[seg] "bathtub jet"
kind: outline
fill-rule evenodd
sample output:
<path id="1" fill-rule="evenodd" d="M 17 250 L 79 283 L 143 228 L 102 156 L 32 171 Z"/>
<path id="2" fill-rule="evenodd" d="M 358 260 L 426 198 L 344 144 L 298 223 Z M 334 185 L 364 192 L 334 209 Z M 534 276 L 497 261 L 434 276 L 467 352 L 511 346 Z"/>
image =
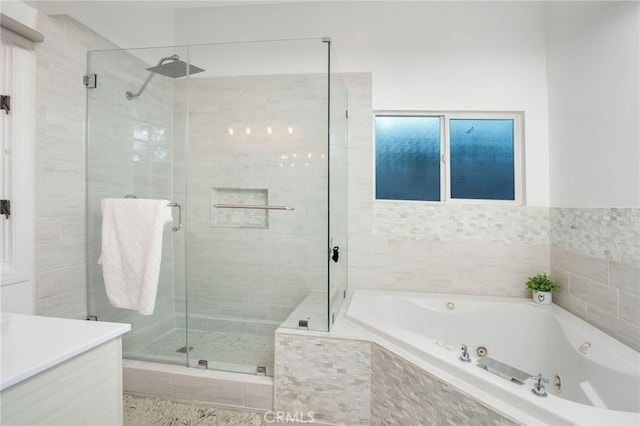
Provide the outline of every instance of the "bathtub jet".
<path id="1" fill-rule="evenodd" d="M 187 63 L 181 60 L 177 54 L 175 54 L 170 56 L 161 58 L 156 65 L 145 69 L 151 72 L 137 93 L 127 91 L 125 95 L 128 100 L 132 100 L 140 96 L 145 90 L 155 75 L 160 74 L 175 79 L 205 71 L 205 70 L 196 66 Z"/>

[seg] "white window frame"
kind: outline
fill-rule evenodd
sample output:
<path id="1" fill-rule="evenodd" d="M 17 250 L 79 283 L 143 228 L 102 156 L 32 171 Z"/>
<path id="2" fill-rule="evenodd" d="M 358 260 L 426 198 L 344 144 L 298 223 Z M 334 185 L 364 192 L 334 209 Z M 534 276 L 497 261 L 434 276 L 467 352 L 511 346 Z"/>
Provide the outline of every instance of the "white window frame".
<path id="1" fill-rule="evenodd" d="M 31 273 L 33 269 L 33 155 L 35 135 L 35 53 L 8 43 L 2 42 L 0 49 L 0 59 L 4 71 L 0 84 L 2 94 L 11 96 L 11 110 L 9 114 L 1 111 L 0 136 L 2 140 L 2 188 L 0 188 L 0 198 L 11 200 L 11 214 L 9 220 L 0 215 L 0 225 L 2 229 L 2 248 L 0 252 L 0 287 L 32 280 Z"/>
<path id="2" fill-rule="evenodd" d="M 440 117 L 441 122 L 440 151 L 440 189 L 441 199 L 437 201 L 393 200 L 375 199 L 375 181 L 374 184 L 374 200 L 381 201 L 432 203 L 479 204 L 502 205 L 525 205 L 525 185 L 524 136 L 523 129 L 524 113 L 516 111 L 488 111 L 484 112 L 474 111 L 397 111 L 381 110 L 374 112 L 374 167 L 375 169 L 375 118 L 379 116 L 418 117 Z M 514 200 L 473 199 L 451 198 L 450 141 L 449 128 L 451 119 L 504 119 L 513 120 L 514 134 Z M 374 180 L 376 174 L 374 169 Z"/>

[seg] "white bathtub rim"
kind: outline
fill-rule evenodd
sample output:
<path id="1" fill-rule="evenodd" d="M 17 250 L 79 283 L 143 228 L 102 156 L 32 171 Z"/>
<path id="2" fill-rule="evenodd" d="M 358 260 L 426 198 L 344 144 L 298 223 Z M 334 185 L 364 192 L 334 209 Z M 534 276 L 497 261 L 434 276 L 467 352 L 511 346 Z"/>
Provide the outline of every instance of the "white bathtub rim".
<path id="1" fill-rule="evenodd" d="M 399 340 L 393 337 L 404 333 L 396 327 L 390 327 L 386 330 L 375 330 L 349 315 L 349 309 L 354 301 L 360 302 L 358 295 L 366 295 L 370 297 L 382 295 L 397 295 L 426 297 L 432 294 L 411 292 L 394 292 L 375 290 L 362 290 L 358 289 L 345 310 L 345 316 L 338 319 L 364 328 L 368 332 L 369 340 L 394 353 L 466 394 L 486 404 L 497 412 L 524 424 L 624 425 L 640 425 L 640 414 L 591 407 L 551 395 L 543 399 L 529 393 L 530 384 L 524 384 L 522 395 L 508 386 L 519 386 L 482 370 L 473 364 L 452 365 L 444 361 L 438 354 L 434 355 L 435 344 L 429 343 L 424 347 Z M 444 300 L 478 299 L 476 296 L 433 294 Z M 510 302 L 523 300 L 520 298 L 495 297 L 496 301 Z M 575 416 L 567 416 L 566 409 L 572 405 L 577 406 Z M 491 392 L 478 386 L 486 384 L 491 385 Z M 351 326 L 347 325 L 346 330 L 352 330 Z M 458 354 L 452 354 L 456 359 Z M 426 354 L 429 359 L 423 359 Z M 523 396 L 526 401 L 523 405 Z M 546 306 L 542 309 L 551 308 Z"/>
<path id="2" fill-rule="evenodd" d="M 475 301 L 479 299 L 491 303 L 517 303 L 537 309 L 547 310 L 560 320 L 560 326 L 573 347 L 578 348 L 585 341 L 572 339 L 574 335 L 583 333 L 575 330 L 581 327 L 586 328 L 590 335 L 594 336 L 596 341 L 602 341 L 606 343 L 604 351 L 611 353 L 609 346 L 615 347 L 617 363 L 609 366 L 609 367 L 625 373 L 631 372 L 635 374 L 640 374 L 640 363 L 634 362 L 639 356 L 638 352 L 621 342 L 615 339 L 594 326 L 579 318 L 555 304 L 547 305 L 539 305 L 534 303 L 528 298 L 472 295 L 465 295 L 438 293 L 404 292 L 377 290 L 363 290 L 355 290 L 345 313 L 345 317 L 351 319 L 348 313 L 354 298 L 359 302 L 377 297 L 398 297 L 406 299 L 438 299 L 444 302 L 460 300 L 467 301 Z M 573 333 L 567 333 L 567 327 L 572 329 Z M 423 305 L 412 300 L 413 303 Z M 585 356 L 591 356 L 588 352 Z"/>
<path id="3" fill-rule="evenodd" d="M 638 417 L 635 413 L 619 412 L 587 406 L 583 408 L 591 412 L 585 416 L 579 416 L 569 419 L 557 414 L 563 404 L 578 404 L 550 394 L 546 399 L 538 398 L 528 391 L 532 388 L 528 383 L 524 385 L 516 385 L 484 371 L 470 363 L 464 377 L 449 371 L 449 365 L 443 363 L 437 356 L 427 360 L 423 358 L 425 353 L 430 354 L 418 345 L 413 346 L 414 351 L 400 346 L 385 334 L 374 338 L 373 342 L 391 351 L 420 368 L 457 388 L 461 392 L 485 403 L 493 409 L 524 424 L 568 424 L 585 425 L 589 424 L 598 425 L 638 425 Z M 530 399 L 529 403 L 536 406 L 537 410 L 535 414 L 522 406 L 522 402 L 519 398 L 520 392 L 514 393 L 509 387 L 521 386 L 523 396 Z M 486 386 L 479 387 L 486 384 L 491 385 L 490 391 Z"/>

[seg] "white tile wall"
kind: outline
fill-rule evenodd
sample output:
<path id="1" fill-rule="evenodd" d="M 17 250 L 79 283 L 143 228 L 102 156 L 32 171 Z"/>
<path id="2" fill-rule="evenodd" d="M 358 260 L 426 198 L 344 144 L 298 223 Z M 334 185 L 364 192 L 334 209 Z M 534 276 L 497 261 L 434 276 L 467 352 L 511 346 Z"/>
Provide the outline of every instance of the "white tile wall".
<path id="1" fill-rule="evenodd" d="M 84 144 L 85 100 L 86 90 L 82 83 L 82 76 L 86 71 L 86 53 L 88 49 L 113 48 L 112 44 L 76 21 L 66 16 L 49 16 L 39 13 L 38 18 L 38 30 L 45 35 L 45 41 L 36 47 L 37 68 L 35 173 L 35 235 L 36 245 L 35 274 L 36 314 L 80 319 L 86 317 L 86 266 L 87 262 L 85 220 L 85 178 Z"/>
<path id="2" fill-rule="evenodd" d="M 554 278 L 562 282 L 563 288 L 557 294 L 556 303 L 636 350 L 640 350 L 640 209 L 600 208 L 551 208 L 551 273 Z"/>
<path id="3" fill-rule="evenodd" d="M 137 89 L 147 75 L 146 64 L 127 53 L 104 55 L 92 64 L 100 72 L 97 92 L 92 92 L 90 129 L 92 162 L 89 177 L 91 210 L 86 218 L 86 195 L 85 130 L 87 89 L 82 83 L 82 77 L 87 71 L 87 50 L 112 49 L 116 46 L 68 16 L 50 16 L 38 14 L 38 30 L 45 35 L 45 41 L 37 46 L 37 93 L 35 203 L 36 275 L 36 313 L 43 315 L 83 318 L 87 316 L 87 267 L 89 263 L 90 295 L 93 301 L 91 314 L 97 314 L 103 319 L 132 321 L 125 312 L 112 309 L 106 300 L 99 266 L 95 263 L 100 252 L 98 235 L 100 231 L 99 199 L 106 196 L 122 196 L 130 192 L 145 196 L 170 198 L 172 190 L 170 177 L 171 153 L 161 162 L 156 158 L 133 165 L 131 156 L 132 126 L 137 123 L 147 128 L 165 129 L 166 134 L 171 134 L 171 102 L 161 103 L 158 98 L 172 92 L 172 86 L 158 78 L 136 105 L 134 114 L 126 118 L 124 91 Z M 169 278 L 165 298 L 158 301 L 157 310 L 162 315 L 173 311 L 172 296 L 172 283 Z M 162 141 L 155 140 L 151 153 L 162 154 L 165 150 Z M 171 278 L 172 272 L 168 262 L 163 268 L 163 275 Z M 153 326 L 153 320 L 144 319 L 139 326 Z M 87 252 L 87 218 L 91 237 Z M 166 247 L 171 250 L 170 240 Z"/>
<path id="4" fill-rule="evenodd" d="M 537 207 L 470 205 L 448 205 L 408 202 L 374 201 L 374 162 L 372 92 L 371 74 L 346 74 L 349 93 L 349 255 L 349 285 L 351 289 L 358 288 L 521 296 L 526 294 L 523 284 L 527 276 L 549 270 L 549 236 L 548 209 Z"/>
<path id="5" fill-rule="evenodd" d="M 204 193 L 191 213 L 193 245 L 189 254 L 197 311 L 228 317 L 247 316 L 274 322 L 283 320 L 308 291 L 326 282 L 326 272 L 316 259 L 325 259 L 322 216 L 310 206 L 326 194 L 320 135 L 324 136 L 326 93 L 319 80 L 308 76 L 272 76 L 267 79 L 240 77 L 194 81 L 189 101 L 195 106 L 190 115 L 191 146 L 190 194 Z M 551 226 L 556 227 L 549 237 L 549 215 L 545 208 L 517 207 L 444 206 L 373 201 L 373 170 L 372 81 L 370 73 L 346 74 L 349 97 L 349 275 L 351 288 L 381 288 L 422 291 L 524 295 L 522 281 L 529 275 L 551 268 L 554 275 L 573 286 L 573 292 L 558 293 L 558 302 L 583 318 L 620 325 L 620 333 L 637 334 L 638 243 L 625 244 L 637 237 L 637 209 L 612 209 L 605 223 L 598 219 L 589 224 L 595 210 L 552 210 Z M 86 280 L 82 273 L 88 262 L 84 221 L 88 219 L 93 233 L 98 231 L 99 218 L 93 211 L 85 218 L 85 172 L 83 140 L 86 90 L 80 82 L 86 68 L 86 50 L 115 47 L 69 17 L 40 15 L 38 28 L 47 38 L 37 49 L 36 208 L 36 311 L 40 314 L 83 318 L 86 314 Z M 120 128 L 107 120 L 93 130 L 109 136 L 98 153 L 104 167 L 93 169 L 95 192 L 118 197 L 129 192 L 184 201 L 179 179 L 171 183 L 184 172 L 185 150 L 169 148 L 169 138 L 153 148 L 163 161 L 146 163 L 144 168 L 124 170 L 120 166 L 130 163 L 132 153 L 112 140 L 131 140 L 131 122 Z M 297 204 L 296 216 L 270 215 L 270 228 L 279 234 L 277 244 L 252 230 L 241 230 L 253 243 L 249 249 L 238 244 L 236 235 L 222 233 L 214 236 L 207 225 L 210 213 L 208 192 L 211 186 L 270 187 L 270 203 Z M 136 120 L 154 130 L 153 122 L 161 116 L 165 138 L 174 137 L 175 147 L 181 147 L 185 131 L 184 90 L 174 83 L 175 102 L 159 102 L 169 90 L 158 80 L 139 102 L 164 107 L 138 110 Z M 140 63 L 130 63 L 135 69 L 119 89 L 102 97 L 104 112 L 116 117 L 122 89 L 136 88 L 146 75 L 139 73 Z M 184 302 L 184 272 L 180 267 L 162 272 L 174 276 L 177 310 Z M 274 178 L 285 182 L 279 189 L 258 173 L 275 169 Z M 244 157 L 243 166 L 217 160 L 221 154 Z M 292 156 L 312 153 L 312 160 L 302 176 L 298 172 L 303 160 Z M 181 254 L 184 234 L 174 236 L 174 256 Z M 91 268 L 89 276 L 92 283 L 99 282 L 99 270 Z M 254 258 L 255 268 L 241 261 L 248 252 Z M 91 246 L 88 255 L 92 264 L 100 250 Z M 549 238 L 560 249 L 549 255 Z M 159 307 L 169 312 L 174 306 L 161 301 Z M 274 135 L 259 132 L 272 124 Z M 211 249 L 220 257 L 211 263 Z M 217 291 L 209 287 L 215 275 Z M 267 305 L 265 297 L 278 296 Z M 168 174 L 173 160 L 174 178 Z M 112 78 L 118 73 L 106 72 L 105 77 Z M 256 111 L 263 118 L 254 121 Z M 230 137 L 228 127 L 237 131 Z"/>
<path id="6" fill-rule="evenodd" d="M 189 203 L 186 234 L 189 240 L 187 258 L 189 281 L 190 314 L 215 316 L 221 318 L 245 318 L 280 323 L 302 301 L 309 291 L 326 288 L 327 218 L 327 82 L 326 75 L 289 75 L 201 78 L 191 79 L 189 90 L 189 162 L 187 192 Z M 269 205 L 295 206 L 293 211 L 268 211 L 268 228 L 212 226 L 212 217 L 221 213 L 212 208 L 211 188 L 267 189 Z M 178 289 L 177 300 L 184 299 L 182 289 Z M 176 111 L 184 110 L 177 99 Z"/>

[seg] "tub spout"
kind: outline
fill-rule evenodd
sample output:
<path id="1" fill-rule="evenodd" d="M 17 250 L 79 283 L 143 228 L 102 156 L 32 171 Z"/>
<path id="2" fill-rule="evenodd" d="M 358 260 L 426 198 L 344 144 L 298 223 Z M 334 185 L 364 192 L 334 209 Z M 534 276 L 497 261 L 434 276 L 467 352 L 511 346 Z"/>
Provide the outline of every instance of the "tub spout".
<path id="1" fill-rule="evenodd" d="M 542 397 L 547 397 L 547 394 L 544 383 L 548 384 L 549 380 L 544 378 L 540 372 L 537 376 L 533 376 L 531 377 L 534 381 L 534 386 L 531 392 L 537 396 Z"/>
<path id="2" fill-rule="evenodd" d="M 470 356 L 468 352 L 468 346 L 464 344 L 461 344 L 461 351 L 462 351 L 460 356 L 459 359 L 464 362 L 471 362 L 471 360 Z"/>

